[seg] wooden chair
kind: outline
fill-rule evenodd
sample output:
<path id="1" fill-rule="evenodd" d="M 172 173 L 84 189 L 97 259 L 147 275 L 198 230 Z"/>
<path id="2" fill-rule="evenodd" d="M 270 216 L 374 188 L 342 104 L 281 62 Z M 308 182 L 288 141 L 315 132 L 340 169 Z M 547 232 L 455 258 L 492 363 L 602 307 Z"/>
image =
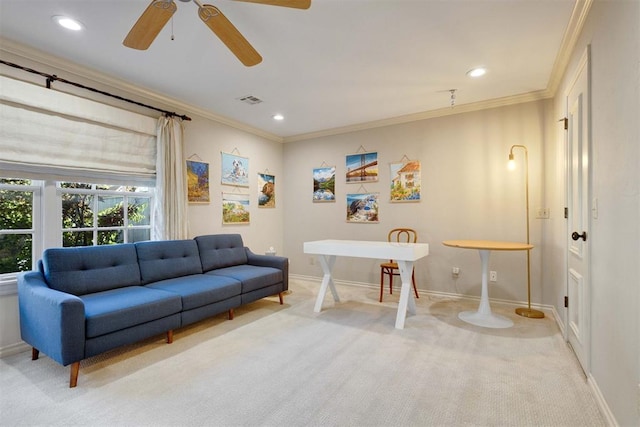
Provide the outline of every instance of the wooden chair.
<path id="1" fill-rule="evenodd" d="M 380 275 L 380 296 L 379 301 L 382 302 L 383 296 L 384 279 L 385 275 L 389 276 L 390 295 L 393 293 L 393 276 L 399 276 L 400 274 L 397 263 L 390 259 L 389 262 L 381 263 L 380 266 L 381 270 Z M 388 241 L 392 242 L 417 243 L 417 233 L 415 230 L 408 228 L 393 228 L 388 234 Z M 412 281 L 415 297 L 419 299 L 417 288 L 415 282 L 414 271 L 412 271 Z"/>

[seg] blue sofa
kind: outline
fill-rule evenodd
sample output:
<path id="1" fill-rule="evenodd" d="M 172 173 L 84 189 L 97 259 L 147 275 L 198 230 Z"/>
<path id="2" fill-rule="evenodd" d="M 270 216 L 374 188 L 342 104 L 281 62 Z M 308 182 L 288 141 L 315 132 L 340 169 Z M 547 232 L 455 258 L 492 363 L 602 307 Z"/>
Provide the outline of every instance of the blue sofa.
<path id="1" fill-rule="evenodd" d="M 201 236 L 188 240 L 153 241 L 101 246 L 46 249 L 39 263 L 39 271 L 21 273 L 18 277 L 18 294 L 21 338 L 32 347 L 32 359 L 36 361 L 41 351 L 64 366 L 70 365 L 70 388 L 77 385 L 80 361 L 115 348 L 165 333 L 168 344 L 173 341 L 173 330 L 226 311 L 232 320 L 234 308 L 271 295 L 278 295 L 283 305 L 283 292 L 288 290 L 288 258 L 254 254 L 245 246 L 239 233 Z"/>

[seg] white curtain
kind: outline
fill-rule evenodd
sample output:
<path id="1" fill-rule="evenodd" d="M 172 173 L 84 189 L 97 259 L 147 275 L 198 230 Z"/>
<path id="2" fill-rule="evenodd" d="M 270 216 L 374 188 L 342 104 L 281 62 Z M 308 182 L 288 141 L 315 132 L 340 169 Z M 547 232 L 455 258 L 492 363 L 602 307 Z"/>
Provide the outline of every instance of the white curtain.
<path id="1" fill-rule="evenodd" d="M 67 177 L 86 178 L 89 182 L 106 183 L 120 182 L 153 185 L 155 178 L 156 144 L 156 119 L 83 98 L 0 75 L 0 169 L 12 177 L 63 180 Z"/>
<path id="2" fill-rule="evenodd" d="M 171 117 L 162 117 L 158 120 L 157 129 L 156 191 L 156 201 L 154 211 L 154 240 L 184 239 L 188 238 L 187 205 L 187 188 L 185 174 L 186 163 L 184 158 L 183 137 L 183 126 L 181 120 Z"/>

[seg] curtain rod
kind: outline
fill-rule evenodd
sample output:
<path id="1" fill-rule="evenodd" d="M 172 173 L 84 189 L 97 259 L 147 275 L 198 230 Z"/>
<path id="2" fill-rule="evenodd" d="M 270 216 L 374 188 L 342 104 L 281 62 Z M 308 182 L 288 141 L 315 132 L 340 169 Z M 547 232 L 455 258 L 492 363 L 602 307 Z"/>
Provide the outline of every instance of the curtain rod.
<path id="1" fill-rule="evenodd" d="M 46 78 L 46 87 L 51 90 L 51 82 L 56 81 L 74 86 L 83 89 L 97 93 L 140 106 L 160 112 L 171 117 L 177 117 L 183 120 L 191 121 L 190 117 L 165 110 L 139 102 L 116 95 L 94 88 L 87 86 L 61 78 L 55 75 L 48 74 L 13 63 L 5 61 L 0 59 L 0 63 L 31 73 L 39 75 Z"/>

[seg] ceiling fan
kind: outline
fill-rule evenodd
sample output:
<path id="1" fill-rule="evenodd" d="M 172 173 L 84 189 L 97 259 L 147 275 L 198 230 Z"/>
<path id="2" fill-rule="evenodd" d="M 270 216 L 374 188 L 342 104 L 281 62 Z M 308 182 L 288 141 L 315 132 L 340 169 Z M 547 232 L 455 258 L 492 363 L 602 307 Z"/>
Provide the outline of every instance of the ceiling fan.
<path id="1" fill-rule="evenodd" d="M 262 62 L 262 57 L 217 7 L 207 4 L 202 4 L 200 0 L 192 0 L 198 6 L 198 16 L 245 66 L 252 66 Z M 146 50 L 151 44 L 162 29 L 178 8 L 173 0 L 153 0 L 138 19 L 122 43 L 131 49 Z M 299 9 L 306 9 L 310 7 L 311 0 L 234 0 L 239 1 L 294 8 Z M 191 0 L 179 0 L 187 3 Z"/>

